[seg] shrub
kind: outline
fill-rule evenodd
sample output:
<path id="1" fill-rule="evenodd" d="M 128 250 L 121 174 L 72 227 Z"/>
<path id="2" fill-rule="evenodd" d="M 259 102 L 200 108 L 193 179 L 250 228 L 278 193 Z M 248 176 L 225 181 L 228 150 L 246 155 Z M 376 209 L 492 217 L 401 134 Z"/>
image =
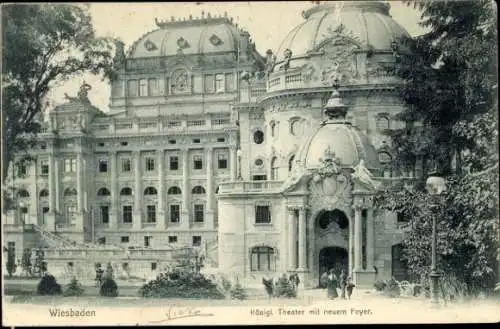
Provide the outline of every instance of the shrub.
<path id="1" fill-rule="evenodd" d="M 57 295 L 62 293 L 61 286 L 62 285 L 58 284 L 54 276 L 49 274 L 45 274 L 41 279 L 37 287 L 37 293 L 40 295 Z"/>
<path id="2" fill-rule="evenodd" d="M 291 283 L 286 277 L 281 277 L 278 281 L 277 285 L 275 288 L 275 295 L 276 297 L 295 298 L 296 296 L 296 292 Z"/>
<path id="3" fill-rule="evenodd" d="M 12 248 L 8 248 L 7 260 L 6 265 L 6 269 L 9 276 L 10 278 L 16 272 L 16 268 L 17 266 L 15 260 L 15 256 L 14 249 Z"/>
<path id="4" fill-rule="evenodd" d="M 32 253 L 31 249 L 27 248 L 26 248 L 23 253 L 22 257 L 21 264 L 23 270 L 27 276 L 32 276 L 32 262 L 31 264 Z"/>
<path id="5" fill-rule="evenodd" d="M 381 280 L 374 282 L 374 287 L 376 291 L 380 291 L 380 292 L 384 291 L 387 285 L 386 281 Z"/>
<path id="6" fill-rule="evenodd" d="M 392 297 L 396 297 L 400 296 L 400 287 L 398 283 L 395 279 L 392 279 L 387 282 L 387 286 L 385 287 L 384 292 L 387 296 Z"/>
<path id="7" fill-rule="evenodd" d="M 239 283 L 240 282 L 236 282 L 236 283 L 233 288 L 233 289 L 230 290 L 230 294 L 232 299 L 244 300 L 248 297 L 245 290 L 243 288 Z"/>
<path id="8" fill-rule="evenodd" d="M 206 278 L 200 273 L 191 271 L 184 269 L 174 269 L 173 271 L 159 275 L 156 279 L 150 281 L 139 289 L 139 294 L 144 297 L 163 298 L 182 298 L 205 299 L 224 299 L 225 295 L 218 289 L 216 284 L 210 280 Z"/>
<path id="9" fill-rule="evenodd" d="M 106 297 L 117 297 L 118 295 L 118 287 L 116 283 L 113 278 L 105 277 L 100 287 L 100 295 Z"/>
<path id="10" fill-rule="evenodd" d="M 64 296 L 80 296 L 83 294 L 84 290 L 82 286 L 78 281 L 76 278 L 73 278 L 66 288 L 66 289 L 64 292 Z"/>

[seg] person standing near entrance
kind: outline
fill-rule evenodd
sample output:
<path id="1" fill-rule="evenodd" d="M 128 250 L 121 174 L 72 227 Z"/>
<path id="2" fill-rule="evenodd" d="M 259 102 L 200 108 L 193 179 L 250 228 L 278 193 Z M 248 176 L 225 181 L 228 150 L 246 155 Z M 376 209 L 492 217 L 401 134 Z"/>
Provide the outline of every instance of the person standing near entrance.
<path id="1" fill-rule="evenodd" d="M 352 277 L 348 277 L 346 286 L 347 296 L 350 301 L 353 290 L 355 286 L 352 280 Z"/>
<path id="2" fill-rule="evenodd" d="M 344 269 L 342 269 L 341 272 L 339 280 L 340 282 L 341 295 L 341 299 L 346 299 L 346 290 L 347 280 L 347 276 L 345 273 Z"/>
<path id="3" fill-rule="evenodd" d="M 327 282 L 327 295 L 329 299 L 334 299 L 338 297 L 337 288 L 338 283 L 338 279 L 336 275 L 335 274 L 333 269 L 330 269 Z"/>
<path id="4" fill-rule="evenodd" d="M 319 287 L 322 289 L 327 288 L 328 278 L 328 272 L 326 271 L 322 273 L 320 277 L 320 283 Z"/>

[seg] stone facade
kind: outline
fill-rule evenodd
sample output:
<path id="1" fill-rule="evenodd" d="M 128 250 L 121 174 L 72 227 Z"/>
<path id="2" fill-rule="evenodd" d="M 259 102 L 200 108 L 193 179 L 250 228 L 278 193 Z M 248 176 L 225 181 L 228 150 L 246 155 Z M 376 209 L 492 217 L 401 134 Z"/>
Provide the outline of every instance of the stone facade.
<path id="1" fill-rule="evenodd" d="M 116 44 L 115 64 L 120 76 L 111 85 L 110 112 L 104 113 L 90 104 L 86 95 L 92 88 L 85 83 L 78 94 L 46 115 L 39 145 L 31 152 L 35 160 L 25 167 L 12 167 L 10 186 L 15 186 L 17 207 L 5 217 L 6 241 L 15 242 L 17 254 L 30 245 L 22 241 L 21 223 L 32 224 L 72 241 L 127 247 L 132 246 L 158 250 L 171 245 L 204 247 L 207 260 L 222 271 L 235 274 L 247 282 L 260 282 L 262 276 L 277 276 L 286 271 L 298 271 L 307 287 L 316 285 L 321 271 L 336 264 L 353 273 L 358 284 L 371 284 L 376 278 L 389 278 L 392 274 L 392 247 L 402 241 L 396 215 L 379 212 L 371 203 L 372 190 L 357 184 L 350 171 L 363 159 L 376 182 L 391 183 L 401 173 L 393 169 L 389 139 L 382 133 L 399 125 L 392 117 L 404 107 L 395 90 L 399 82 L 391 73 L 397 54 L 397 38 L 408 34 L 388 15 L 388 5 L 371 1 L 318 5 L 303 14 L 305 22 L 290 33 L 275 55 L 269 50 L 266 58 L 258 54 L 248 32 L 238 28 L 229 17 L 209 17 L 157 23 L 158 29 L 147 33 L 134 43 L 126 55 L 122 44 Z M 349 128 L 314 139 L 317 133 L 324 134 L 329 116 L 324 113 L 333 92 L 345 103 Z M 306 165 L 308 161 L 319 162 L 311 154 L 324 154 L 327 144 L 342 158 L 338 165 L 334 154 L 326 154 L 324 167 Z M 327 223 L 325 228 L 318 224 L 324 216 Z M 346 222 L 334 224 L 330 217 Z M 362 18 L 363 24 L 352 23 Z"/>

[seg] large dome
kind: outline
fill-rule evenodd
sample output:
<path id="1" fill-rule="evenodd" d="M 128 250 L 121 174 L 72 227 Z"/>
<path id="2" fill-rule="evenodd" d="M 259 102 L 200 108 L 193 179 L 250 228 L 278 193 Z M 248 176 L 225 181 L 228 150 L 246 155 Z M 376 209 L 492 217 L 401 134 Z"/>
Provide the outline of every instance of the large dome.
<path id="1" fill-rule="evenodd" d="M 303 15 L 306 21 L 294 28 L 285 38 L 281 44 L 277 52 L 277 57 L 278 61 L 282 60 L 284 56 L 284 52 L 287 48 L 292 51 L 292 57 L 296 57 L 305 55 L 309 52 L 317 50 L 321 46 L 323 42 L 329 38 L 328 29 L 334 30 L 341 24 L 350 35 L 364 47 L 370 47 L 375 50 L 390 50 L 392 42 L 403 36 L 409 36 L 405 29 L 395 22 L 389 14 L 389 4 L 376 1 L 343 1 L 341 2 L 334 2 L 318 5 L 304 12 Z"/>
<path id="2" fill-rule="evenodd" d="M 322 160 L 328 157 L 336 161 L 340 167 L 354 167 L 359 164 L 360 160 L 364 160 L 366 167 L 371 170 L 380 170 L 380 165 L 376 151 L 366 134 L 346 121 L 345 116 L 348 107 L 344 106 L 336 89 L 333 93 L 325 108 L 325 112 L 331 118 L 323 123 L 321 127 L 310 135 L 299 150 L 297 159 L 307 169 L 315 169 L 323 166 Z"/>
<path id="3" fill-rule="evenodd" d="M 237 41 L 241 37 L 238 30 L 227 17 L 191 18 L 187 20 L 167 22 L 156 22 L 160 28 L 144 35 L 137 41 L 132 46 L 128 53 L 129 58 L 138 58 L 176 55 L 180 49 L 184 55 L 202 54 L 237 51 Z"/>

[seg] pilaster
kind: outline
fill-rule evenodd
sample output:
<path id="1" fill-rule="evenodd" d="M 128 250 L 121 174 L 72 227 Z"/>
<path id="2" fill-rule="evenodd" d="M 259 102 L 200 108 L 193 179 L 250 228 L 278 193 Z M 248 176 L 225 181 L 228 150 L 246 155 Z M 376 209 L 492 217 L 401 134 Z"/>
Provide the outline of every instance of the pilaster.
<path id="1" fill-rule="evenodd" d="M 166 229 L 165 210 L 164 202 L 165 198 L 165 185 L 163 180 L 164 178 L 164 161 L 165 157 L 163 148 L 157 151 L 158 173 L 158 209 L 157 213 L 158 221 L 157 225 L 159 229 Z"/>
<path id="2" fill-rule="evenodd" d="M 134 155 L 134 168 L 135 172 L 134 181 L 134 196 L 133 219 L 133 229 L 140 229 L 142 226 L 142 211 L 141 206 L 142 194 L 141 173 L 142 171 L 140 159 L 140 152 L 135 150 Z"/>
<path id="3" fill-rule="evenodd" d="M 119 190 L 117 176 L 118 167 L 117 160 L 117 154 L 115 150 L 110 153 L 110 161 L 111 167 L 110 165 L 111 175 L 111 202 L 110 217 L 109 228 L 116 229 L 118 225 L 119 203 Z"/>

